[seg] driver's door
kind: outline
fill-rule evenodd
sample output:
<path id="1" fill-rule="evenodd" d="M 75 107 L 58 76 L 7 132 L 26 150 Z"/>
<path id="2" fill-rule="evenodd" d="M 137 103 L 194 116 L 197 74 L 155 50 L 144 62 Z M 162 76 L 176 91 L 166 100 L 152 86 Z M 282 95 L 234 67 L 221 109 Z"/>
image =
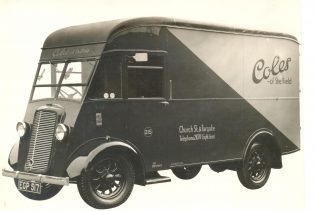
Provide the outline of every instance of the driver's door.
<path id="1" fill-rule="evenodd" d="M 166 141 L 168 137 L 167 124 L 166 125 L 169 103 L 166 99 L 165 86 L 165 78 L 164 59 L 165 53 L 152 53 L 137 53 L 132 57 L 128 58 L 125 68 L 126 85 L 125 92 L 126 106 L 128 107 L 127 114 L 127 136 L 130 141 L 134 143 L 141 152 L 145 163 L 146 169 L 156 170 L 163 169 L 167 164 L 167 158 Z"/>

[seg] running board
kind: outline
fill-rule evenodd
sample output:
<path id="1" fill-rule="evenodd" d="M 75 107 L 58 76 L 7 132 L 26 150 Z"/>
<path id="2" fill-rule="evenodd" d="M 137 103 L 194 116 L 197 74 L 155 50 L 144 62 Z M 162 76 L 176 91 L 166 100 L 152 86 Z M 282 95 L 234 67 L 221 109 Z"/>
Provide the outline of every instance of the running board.
<path id="1" fill-rule="evenodd" d="M 165 176 L 161 176 L 158 172 L 152 172 L 148 174 L 147 173 L 145 180 L 145 185 L 155 184 L 159 183 L 170 182 L 171 180 L 171 178 Z"/>

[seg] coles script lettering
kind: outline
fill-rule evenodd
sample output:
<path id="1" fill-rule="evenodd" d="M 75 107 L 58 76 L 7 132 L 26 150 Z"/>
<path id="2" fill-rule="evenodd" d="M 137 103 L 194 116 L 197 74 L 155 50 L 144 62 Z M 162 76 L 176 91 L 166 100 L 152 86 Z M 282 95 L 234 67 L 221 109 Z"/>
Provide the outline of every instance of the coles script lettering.
<path id="1" fill-rule="evenodd" d="M 292 84 L 292 78 L 288 77 L 289 78 L 281 77 L 277 77 L 277 75 L 289 70 L 291 59 L 292 58 L 288 58 L 284 60 L 280 60 L 280 56 L 275 56 L 273 60 L 271 65 L 267 65 L 264 59 L 261 59 L 256 62 L 253 69 L 252 80 L 253 78 L 254 83 L 259 84 L 263 79 L 268 81 L 268 83 L 273 84 Z"/>

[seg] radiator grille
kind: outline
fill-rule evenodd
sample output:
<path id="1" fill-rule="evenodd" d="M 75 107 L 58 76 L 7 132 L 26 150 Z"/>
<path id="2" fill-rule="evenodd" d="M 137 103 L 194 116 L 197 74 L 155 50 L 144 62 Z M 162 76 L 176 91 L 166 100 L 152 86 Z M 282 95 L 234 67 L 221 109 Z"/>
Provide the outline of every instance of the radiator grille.
<path id="1" fill-rule="evenodd" d="M 42 173 L 47 171 L 49 165 L 51 154 L 54 135 L 57 116 L 55 112 L 40 110 L 35 113 L 30 141 L 25 168 L 26 171 L 31 171 L 38 172 Z"/>

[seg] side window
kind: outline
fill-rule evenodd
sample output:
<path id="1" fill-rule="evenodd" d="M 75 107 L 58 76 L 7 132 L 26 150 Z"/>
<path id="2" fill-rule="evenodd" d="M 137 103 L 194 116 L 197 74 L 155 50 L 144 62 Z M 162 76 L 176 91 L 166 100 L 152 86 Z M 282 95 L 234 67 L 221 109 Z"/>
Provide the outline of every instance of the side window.
<path id="1" fill-rule="evenodd" d="M 127 66 L 127 78 L 128 82 L 127 89 L 127 94 L 128 98 L 148 98 L 163 97 L 163 56 L 144 53 L 136 53 L 134 57 L 129 60 Z"/>

